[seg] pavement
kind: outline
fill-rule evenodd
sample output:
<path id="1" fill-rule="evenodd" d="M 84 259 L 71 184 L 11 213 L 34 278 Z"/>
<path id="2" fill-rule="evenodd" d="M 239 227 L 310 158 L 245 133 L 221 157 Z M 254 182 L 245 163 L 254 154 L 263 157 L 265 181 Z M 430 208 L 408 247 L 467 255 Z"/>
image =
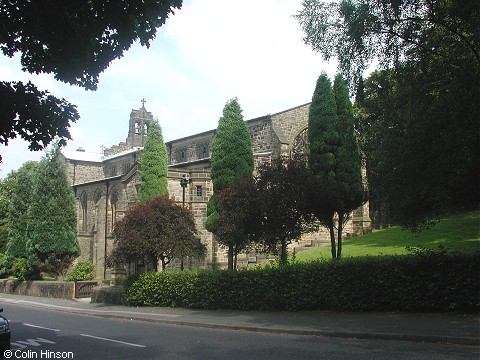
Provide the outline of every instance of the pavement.
<path id="1" fill-rule="evenodd" d="M 480 346 L 480 314 L 450 313 L 415 313 L 393 312 L 367 312 L 363 313 L 323 311 L 279 312 L 253 311 L 208 310 L 156 307 L 133 307 L 91 303 L 89 298 L 85 299 L 68 300 L 4 294 L 0 294 L 0 306 L 5 308 L 4 315 L 8 318 L 8 304 L 12 303 L 32 307 L 107 318 L 116 318 L 125 320 L 154 322 L 168 324 L 232 330 L 333 337 L 443 343 Z"/>

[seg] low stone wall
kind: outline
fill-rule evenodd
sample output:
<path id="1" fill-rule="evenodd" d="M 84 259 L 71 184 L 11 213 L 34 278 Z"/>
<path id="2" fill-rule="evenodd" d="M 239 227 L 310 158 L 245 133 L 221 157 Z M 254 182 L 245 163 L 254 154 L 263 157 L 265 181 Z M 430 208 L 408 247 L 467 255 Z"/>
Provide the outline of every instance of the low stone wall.
<path id="1" fill-rule="evenodd" d="M 0 280 L 0 293 L 43 297 L 47 297 L 67 299 L 73 299 L 75 295 L 75 282 L 51 281 L 23 281 L 23 282 L 16 280 Z"/>
<path id="2" fill-rule="evenodd" d="M 127 301 L 125 300 L 124 293 L 124 288 L 121 286 L 99 286 L 93 288 L 92 291 L 91 303 L 100 303 L 118 305 L 127 305 Z"/>

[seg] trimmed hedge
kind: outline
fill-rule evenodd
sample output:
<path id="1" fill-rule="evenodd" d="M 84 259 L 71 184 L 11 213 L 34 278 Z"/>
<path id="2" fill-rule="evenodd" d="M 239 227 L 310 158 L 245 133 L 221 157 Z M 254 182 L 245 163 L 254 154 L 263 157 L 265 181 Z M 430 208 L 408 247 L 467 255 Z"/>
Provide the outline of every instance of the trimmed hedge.
<path id="1" fill-rule="evenodd" d="M 460 311 L 477 312 L 480 308 L 480 252 L 472 255 L 439 253 L 426 251 L 412 255 L 376 257 L 348 258 L 338 261 L 321 261 L 236 271 L 212 270 L 197 270 L 178 272 L 146 273 L 130 283 L 126 288 L 126 299 L 132 305 L 138 305 L 211 309 L 266 310 L 285 310 L 289 311 L 308 310 L 389 311 Z"/>

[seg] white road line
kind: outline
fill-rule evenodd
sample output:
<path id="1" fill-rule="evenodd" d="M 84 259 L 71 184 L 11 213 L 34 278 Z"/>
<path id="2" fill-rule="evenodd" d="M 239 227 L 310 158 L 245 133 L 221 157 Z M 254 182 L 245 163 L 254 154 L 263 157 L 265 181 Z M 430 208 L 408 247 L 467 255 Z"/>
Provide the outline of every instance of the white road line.
<path id="1" fill-rule="evenodd" d="M 157 313 L 143 313 L 131 311 L 113 310 L 106 310 L 90 309 L 56 305 L 37 302 L 32 301 L 20 300 L 6 298 L 0 297 L 1 300 L 7 303 L 11 303 L 21 305 L 27 305 L 38 307 L 48 308 L 53 309 L 68 310 L 76 312 L 83 314 L 121 314 L 130 316 L 131 315 L 142 315 L 146 314 L 150 316 L 172 318 L 181 317 L 182 315 L 175 314 Z"/>
<path id="2" fill-rule="evenodd" d="M 44 329 L 58 332 L 61 330 L 57 329 L 51 328 L 39 326 L 26 323 L 23 323 L 23 325 L 30 327 Z"/>
<path id="3" fill-rule="evenodd" d="M 147 346 L 131 343 L 125 342 L 117 340 L 106 338 L 94 336 L 86 334 L 80 334 L 80 336 L 82 336 L 97 339 L 112 342 L 123 344 L 131 346 L 144 348 Z"/>

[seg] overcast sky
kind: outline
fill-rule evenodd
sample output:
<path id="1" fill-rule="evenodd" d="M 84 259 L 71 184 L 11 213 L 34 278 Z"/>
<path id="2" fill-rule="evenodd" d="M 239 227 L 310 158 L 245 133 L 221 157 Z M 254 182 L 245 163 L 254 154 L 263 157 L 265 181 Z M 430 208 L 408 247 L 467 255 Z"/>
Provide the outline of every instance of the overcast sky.
<path id="1" fill-rule="evenodd" d="M 310 102 L 318 76 L 324 70 L 333 79 L 336 69 L 336 62 L 324 63 L 321 57 L 303 44 L 300 26 L 292 16 L 301 9 L 301 0 L 185 0 L 183 7 L 161 27 L 149 50 L 135 43 L 122 59 L 114 61 L 100 77 L 98 91 L 92 92 L 55 81 L 52 75 L 30 75 L 22 72 L 18 56 L 12 59 L 0 55 L 0 79 L 4 81 L 31 80 L 42 90 L 47 90 L 57 97 L 63 98 L 77 105 L 81 119 L 71 127 L 72 141 L 68 141 L 67 150 L 74 150 L 83 146 L 88 152 L 99 152 L 102 145 L 109 147 L 125 140 L 128 133 L 128 122 L 131 109 L 140 109 L 142 97 L 146 100 L 145 107 L 158 119 L 163 131 L 164 140 L 168 141 L 216 128 L 226 102 L 236 95 L 242 108 L 245 120 L 277 112 Z M 3 161 L 0 165 L 0 178 L 4 177 L 12 170 L 18 169 L 27 160 L 39 160 L 45 153 L 28 151 L 27 143 L 15 138 L 7 147 L 0 146 Z"/>

